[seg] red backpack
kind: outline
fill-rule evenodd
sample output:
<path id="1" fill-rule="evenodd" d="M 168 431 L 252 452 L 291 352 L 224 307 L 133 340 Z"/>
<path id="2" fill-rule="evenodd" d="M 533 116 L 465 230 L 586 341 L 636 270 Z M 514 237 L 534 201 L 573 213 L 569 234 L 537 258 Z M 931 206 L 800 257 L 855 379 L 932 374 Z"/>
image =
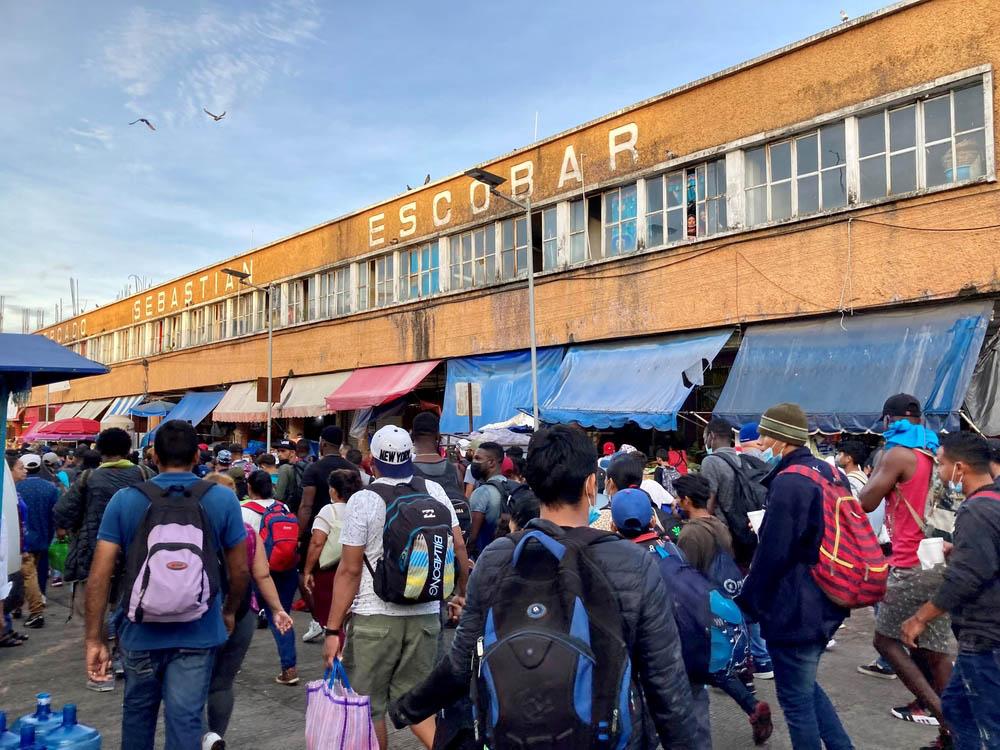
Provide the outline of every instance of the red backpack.
<path id="1" fill-rule="evenodd" d="M 295 569 L 299 559 L 298 550 L 299 527 L 297 517 L 282 503 L 277 501 L 266 507 L 256 502 L 252 501 L 244 504 L 248 508 L 262 515 L 259 531 L 271 571 L 282 572 Z"/>
<path id="2" fill-rule="evenodd" d="M 824 533 L 819 552 L 819 560 L 812 570 L 813 579 L 828 598 L 837 605 L 851 609 L 870 606 L 882 600 L 885 594 L 889 570 L 889 566 L 867 517 L 857 500 L 845 489 L 828 480 L 815 468 L 802 465 L 792 465 L 782 472 L 802 475 L 819 484 L 823 492 Z"/>

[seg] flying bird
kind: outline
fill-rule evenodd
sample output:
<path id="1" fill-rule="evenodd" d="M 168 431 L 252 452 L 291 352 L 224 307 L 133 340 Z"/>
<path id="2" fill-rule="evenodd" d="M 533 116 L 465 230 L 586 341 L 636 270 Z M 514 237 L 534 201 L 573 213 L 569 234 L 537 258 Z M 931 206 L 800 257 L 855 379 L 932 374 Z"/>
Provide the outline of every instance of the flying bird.
<path id="1" fill-rule="evenodd" d="M 849 20 L 849 16 L 844 9 L 840 10 L 840 17 L 842 22 L 846 22 Z"/>
<path id="2" fill-rule="evenodd" d="M 426 185 L 431 181 L 431 177 L 429 173 L 426 176 L 423 184 Z"/>
<path id="3" fill-rule="evenodd" d="M 207 110 L 207 108 L 203 108 L 203 111 L 217 122 L 224 118 L 226 114 L 226 111 L 219 115 L 216 115 Z"/>
<path id="4" fill-rule="evenodd" d="M 146 118 L 140 118 L 136 120 L 129 123 L 129 125 L 133 125 L 141 122 L 147 126 L 151 131 L 155 131 L 156 129 L 154 125 Z"/>

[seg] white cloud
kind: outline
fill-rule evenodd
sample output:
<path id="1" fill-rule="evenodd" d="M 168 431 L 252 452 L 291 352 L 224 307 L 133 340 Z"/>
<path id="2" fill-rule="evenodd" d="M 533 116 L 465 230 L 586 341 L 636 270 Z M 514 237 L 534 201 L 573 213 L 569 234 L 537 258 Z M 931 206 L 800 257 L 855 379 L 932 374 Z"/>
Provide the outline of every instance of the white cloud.
<path id="1" fill-rule="evenodd" d="M 106 127 L 100 126 L 94 126 L 92 127 L 82 127 L 78 128 L 72 127 L 68 129 L 68 133 L 84 141 L 83 143 L 78 143 L 74 144 L 74 149 L 78 152 L 85 151 L 87 146 L 100 146 L 111 151 L 114 147 L 114 140 L 112 131 Z M 87 126 L 89 121 L 83 120 L 83 125 Z"/>
<path id="2" fill-rule="evenodd" d="M 261 93 L 275 70 L 288 70 L 288 56 L 298 47 L 313 40 L 320 25 L 320 11 L 313 0 L 270 0 L 264 7 L 254 10 L 227 10 L 216 8 L 205 10 L 193 17 L 181 17 L 166 12 L 139 7 L 133 10 L 124 24 L 110 32 L 104 45 L 101 65 L 121 86 L 128 99 L 126 107 L 135 114 L 153 111 L 170 126 L 201 115 L 202 106 L 220 112 Z"/>

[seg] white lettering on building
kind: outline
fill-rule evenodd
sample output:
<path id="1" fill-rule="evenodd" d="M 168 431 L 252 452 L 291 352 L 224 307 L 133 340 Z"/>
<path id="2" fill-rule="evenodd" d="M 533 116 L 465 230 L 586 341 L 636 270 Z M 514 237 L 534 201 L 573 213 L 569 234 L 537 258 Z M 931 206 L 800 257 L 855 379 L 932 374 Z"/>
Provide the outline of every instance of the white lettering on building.
<path id="1" fill-rule="evenodd" d="M 559 177 L 557 188 L 562 189 L 566 182 L 572 179 L 582 184 L 583 180 L 578 164 L 575 150 L 573 145 L 568 145 L 565 150 Z"/>
<path id="2" fill-rule="evenodd" d="M 510 173 L 511 189 L 512 195 L 524 194 L 529 196 L 533 194 L 533 161 L 526 161 L 511 167 Z"/>
<path id="3" fill-rule="evenodd" d="M 638 126 L 634 123 L 630 123 L 610 130 L 608 135 L 610 166 L 611 170 L 617 170 L 617 155 L 624 152 L 631 152 L 633 165 L 638 164 L 638 152 L 636 146 L 638 138 Z"/>
<path id="4" fill-rule="evenodd" d="M 399 210 L 399 218 L 400 224 L 399 237 L 402 238 L 413 235 L 416 231 L 417 224 L 416 213 L 416 202 L 410 202 L 401 206 Z"/>
<path id="5" fill-rule="evenodd" d="M 384 220 L 385 216 L 384 212 L 373 215 L 369 219 L 369 247 L 375 247 L 381 245 L 385 242 L 384 236 L 378 236 L 384 234 Z"/>

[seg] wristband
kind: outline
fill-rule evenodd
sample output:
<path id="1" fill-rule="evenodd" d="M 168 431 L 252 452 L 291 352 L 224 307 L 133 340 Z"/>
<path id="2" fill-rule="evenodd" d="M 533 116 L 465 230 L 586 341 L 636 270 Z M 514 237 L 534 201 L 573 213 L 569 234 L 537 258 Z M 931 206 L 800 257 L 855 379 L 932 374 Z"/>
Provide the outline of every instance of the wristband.
<path id="1" fill-rule="evenodd" d="M 334 629 L 328 628 L 324 628 L 325 635 L 326 637 L 335 636 L 339 637 L 341 634 L 341 629 L 339 628 Z"/>

